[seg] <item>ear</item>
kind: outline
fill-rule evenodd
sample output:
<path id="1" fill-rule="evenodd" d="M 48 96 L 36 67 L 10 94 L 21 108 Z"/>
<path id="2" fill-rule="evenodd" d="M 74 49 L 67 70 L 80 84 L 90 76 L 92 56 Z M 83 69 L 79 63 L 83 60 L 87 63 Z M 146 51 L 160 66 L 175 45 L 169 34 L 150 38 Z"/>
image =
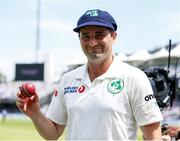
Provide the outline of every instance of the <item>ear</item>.
<path id="1" fill-rule="evenodd" d="M 117 32 L 113 32 L 115 31 L 111 32 L 111 37 L 112 35 L 113 40 L 116 40 L 117 36 Z"/>

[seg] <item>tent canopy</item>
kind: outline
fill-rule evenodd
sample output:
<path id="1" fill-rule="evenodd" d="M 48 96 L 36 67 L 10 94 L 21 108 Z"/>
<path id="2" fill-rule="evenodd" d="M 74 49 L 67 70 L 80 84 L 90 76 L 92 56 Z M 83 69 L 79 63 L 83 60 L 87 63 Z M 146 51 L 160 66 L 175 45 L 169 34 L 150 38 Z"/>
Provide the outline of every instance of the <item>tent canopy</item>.
<path id="1" fill-rule="evenodd" d="M 147 50 L 143 49 L 142 49 L 140 50 L 139 50 L 127 58 L 127 61 L 145 61 L 149 59 L 150 55 Z"/>
<path id="2" fill-rule="evenodd" d="M 180 57 L 180 44 L 178 45 L 173 49 L 172 48 L 171 55 L 173 57 Z"/>

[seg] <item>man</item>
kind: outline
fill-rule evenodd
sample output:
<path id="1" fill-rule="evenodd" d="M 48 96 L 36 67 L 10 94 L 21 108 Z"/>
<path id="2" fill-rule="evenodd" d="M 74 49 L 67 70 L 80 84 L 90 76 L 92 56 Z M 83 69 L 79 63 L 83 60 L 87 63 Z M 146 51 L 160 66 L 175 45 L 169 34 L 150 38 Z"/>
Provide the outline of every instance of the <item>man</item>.
<path id="1" fill-rule="evenodd" d="M 180 140 L 180 126 L 178 126 L 168 125 L 167 128 L 167 130 L 163 131 L 167 134 L 163 135 L 163 139 L 165 135 L 170 136 L 170 140 L 176 139 L 174 140 Z"/>
<path id="2" fill-rule="evenodd" d="M 148 140 L 157 140 L 161 139 L 161 133 L 160 122 L 162 119 L 161 113 L 153 96 L 153 92 L 147 76 L 139 69 L 119 61 L 113 54 L 112 47 L 117 37 L 117 25 L 113 17 L 108 12 L 100 10 L 89 10 L 81 16 L 74 31 L 78 33 L 80 42 L 82 49 L 88 60 L 88 63 L 72 71 L 65 74 L 62 78 L 56 91 L 46 116 L 41 113 L 37 94 L 30 101 L 32 102 L 27 107 L 26 112 L 23 108 L 23 105 L 28 101 L 18 97 L 17 105 L 21 111 L 31 118 L 40 135 L 46 139 L 58 139 L 63 132 L 65 127 L 67 128 L 66 135 L 66 140 L 136 140 L 137 128 L 139 126 L 143 133 L 144 138 Z"/>
<path id="3" fill-rule="evenodd" d="M 2 123 L 5 123 L 8 113 L 6 109 L 3 109 L 2 112 Z"/>
<path id="4" fill-rule="evenodd" d="M 171 138 L 175 138 L 176 140 L 180 140 L 180 126 L 168 126 L 167 131 L 168 129 L 168 134 Z"/>

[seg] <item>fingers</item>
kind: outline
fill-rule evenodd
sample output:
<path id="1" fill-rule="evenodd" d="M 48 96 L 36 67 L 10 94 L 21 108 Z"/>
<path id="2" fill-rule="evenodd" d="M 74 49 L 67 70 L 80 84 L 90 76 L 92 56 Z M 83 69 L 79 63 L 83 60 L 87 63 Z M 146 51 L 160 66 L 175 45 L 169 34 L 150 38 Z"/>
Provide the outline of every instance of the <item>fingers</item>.
<path id="1" fill-rule="evenodd" d="M 25 99 L 24 98 L 26 97 L 24 95 L 18 92 L 17 95 L 17 97 Z"/>
<path id="2" fill-rule="evenodd" d="M 23 107 L 24 111 L 26 111 L 27 107 L 27 103 L 25 103 Z"/>
<path id="3" fill-rule="evenodd" d="M 26 111 L 27 106 L 28 102 L 28 99 L 26 98 L 22 98 L 18 97 L 16 103 L 17 107 L 23 112 Z"/>
<path id="4" fill-rule="evenodd" d="M 36 102 L 39 101 L 39 97 L 37 93 L 35 92 L 34 96 L 33 94 L 34 98 L 34 99 Z"/>
<path id="5" fill-rule="evenodd" d="M 23 95 L 21 95 L 23 94 L 18 92 L 17 95 L 17 99 L 16 104 L 19 109 L 23 112 L 26 111 L 28 103 L 29 99 L 28 101 L 28 97 L 26 97 Z"/>
<path id="6" fill-rule="evenodd" d="M 17 94 L 17 99 L 16 104 L 19 109 L 23 112 L 25 112 L 26 111 L 28 106 L 30 106 L 34 103 L 38 103 L 39 102 L 39 98 L 36 92 L 35 93 L 33 96 L 29 97 L 27 97 L 23 95 L 19 92 Z"/>
<path id="7" fill-rule="evenodd" d="M 17 95 L 18 98 L 27 99 L 29 99 L 31 101 L 35 100 L 35 101 L 39 100 L 39 98 L 36 92 L 35 93 L 33 96 L 29 97 L 25 96 L 21 93 L 18 92 Z"/>

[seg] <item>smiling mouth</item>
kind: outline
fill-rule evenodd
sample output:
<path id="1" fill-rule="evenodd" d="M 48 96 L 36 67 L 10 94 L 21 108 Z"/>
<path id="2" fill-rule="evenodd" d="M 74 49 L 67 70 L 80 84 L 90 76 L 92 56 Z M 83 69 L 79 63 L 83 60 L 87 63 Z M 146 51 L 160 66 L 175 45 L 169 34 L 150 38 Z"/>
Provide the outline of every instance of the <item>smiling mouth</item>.
<path id="1" fill-rule="evenodd" d="M 88 51 L 88 52 L 93 53 L 102 53 L 102 49 L 100 48 L 95 48 L 97 47 L 93 48 L 89 48 Z"/>

